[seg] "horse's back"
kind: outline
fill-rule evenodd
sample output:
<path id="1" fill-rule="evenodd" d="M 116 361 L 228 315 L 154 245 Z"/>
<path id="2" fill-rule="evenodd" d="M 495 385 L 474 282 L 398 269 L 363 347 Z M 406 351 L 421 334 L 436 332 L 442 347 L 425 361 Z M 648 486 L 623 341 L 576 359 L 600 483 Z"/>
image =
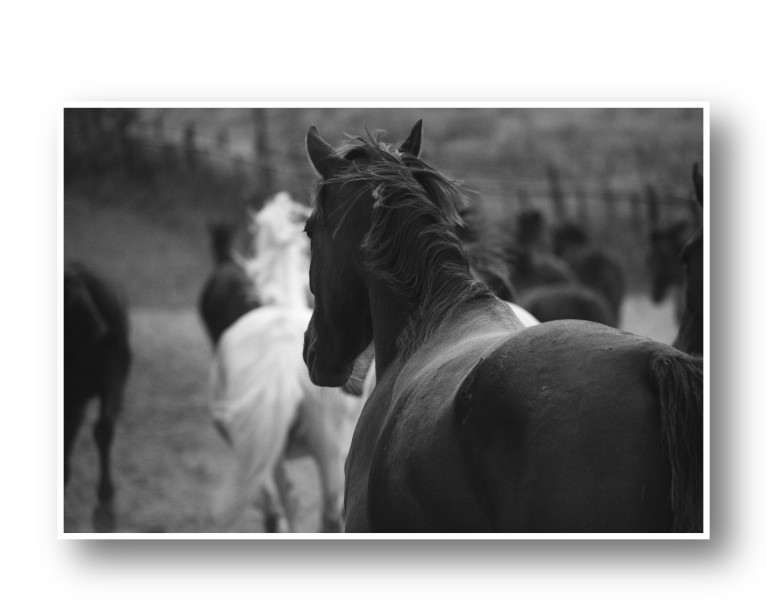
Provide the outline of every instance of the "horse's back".
<path id="1" fill-rule="evenodd" d="M 371 530 L 376 531 L 397 531 L 448 532 L 465 531 L 468 517 L 472 533 L 492 529 L 476 497 L 459 494 L 473 490 L 472 479 L 460 452 L 461 444 L 452 411 L 453 400 L 462 380 L 490 346 L 499 343 L 507 334 L 478 336 L 455 344 L 417 365 L 406 366 L 393 383 L 382 378 L 362 413 L 370 411 L 372 420 L 385 418 L 380 426 L 371 428 L 376 433 L 380 430 L 371 462 L 366 504 Z M 388 407 L 388 411 L 371 411 L 369 407 L 378 403 Z M 433 504 L 441 509 L 439 513 L 431 513 Z M 351 529 L 355 524 L 353 518 L 346 525 Z"/>
<path id="2" fill-rule="evenodd" d="M 491 309 L 466 312 L 458 321 L 440 330 L 400 368 L 396 366 L 387 370 L 365 406 L 352 446 L 351 462 L 347 465 L 347 477 L 352 483 L 347 493 L 348 510 L 347 527 L 388 531 L 464 531 L 469 517 L 470 531 L 486 531 L 492 529 L 476 498 L 457 494 L 473 491 L 472 479 L 463 461 L 452 408 L 455 395 L 462 380 L 490 349 L 519 333 L 524 327 L 507 303 L 497 300 Z M 429 506 L 439 499 L 440 513 L 429 513 Z M 364 509 L 359 525 L 359 505 Z"/>

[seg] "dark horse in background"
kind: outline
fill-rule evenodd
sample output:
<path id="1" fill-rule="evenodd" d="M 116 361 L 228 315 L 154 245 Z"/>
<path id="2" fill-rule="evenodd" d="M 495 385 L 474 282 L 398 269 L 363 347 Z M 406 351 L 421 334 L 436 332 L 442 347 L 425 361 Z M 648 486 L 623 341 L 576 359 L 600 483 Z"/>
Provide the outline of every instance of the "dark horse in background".
<path id="1" fill-rule="evenodd" d="M 703 279 L 704 267 L 703 227 L 701 224 L 684 245 L 680 254 L 684 269 L 686 282 L 684 296 L 684 310 L 681 318 L 679 331 L 672 345 L 680 350 L 690 354 L 703 355 L 704 305 Z M 695 164 L 693 168 L 693 182 L 696 201 L 702 209 L 704 196 L 702 172 L 699 165 Z"/>
<path id="2" fill-rule="evenodd" d="M 214 262 L 214 268 L 203 286 L 198 304 L 199 312 L 213 347 L 217 346 L 222 333 L 244 314 L 260 306 L 252 280 L 241 263 L 236 260 L 232 245 L 233 237 L 233 229 L 229 224 L 215 223 L 208 226 Z"/>
<path id="3" fill-rule="evenodd" d="M 667 295 L 672 295 L 675 321 L 680 322 L 684 311 L 684 294 L 685 276 L 684 265 L 680 257 L 682 250 L 693 229 L 688 220 L 679 220 L 664 227 L 653 227 L 650 232 L 649 241 L 649 253 L 647 259 L 651 284 L 650 289 L 650 297 L 655 304 L 659 304 L 665 300 Z"/>
<path id="4" fill-rule="evenodd" d="M 128 333 L 128 322 L 125 304 L 104 280 L 80 264 L 67 262 L 64 269 L 64 472 L 65 484 L 69 482 L 71 453 L 89 401 L 97 397 L 100 402 L 100 409 L 93 433 L 98 451 L 100 466 L 100 476 L 97 491 L 98 502 L 93 517 L 93 524 L 96 530 L 102 532 L 113 531 L 115 522 L 113 504 L 115 490 L 112 482 L 110 457 L 115 424 L 123 406 L 123 396 L 131 361 Z"/>
<path id="5" fill-rule="evenodd" d="M 518 294 L 518 303 L 542 322 L 569 319 L 587 320 L 617 328 L 619 321 L 619 307 L 615 309 L 602 290 L 602 269 L 595 270 L 591 261 L 574 269 L 569 262 L 556 253 L 551 252 L 546 236 L 546 223 L 543 215 L 538 209 L 522 210 L 517 216 L 514 244 L 506 247 L 513 285 Z"/>
<path id="6" fill-rule="evenodd" d="M 552 249 L 554 254 L 568 264 L 580 283 L 602 295 L 607 302 L 616 322 L 620 322 L 621 308 L 626 292 L 626 284 L 624 271 L 617 257 L 609 251 L 593 243 L 585 229 L 569 219 L 556 224 L 552 229 Z"/>
<path id="7" fill-rule="evenodd" d="M 465 199 L 454 183 L 420 159 L 421 121 L 399 148 L 369 136 L 354 138 L 337 151 L 310 128 L 307 138 L 308 156 L 319 177 L 306 230 L 311 242 L 310 281 L 316 304 L 305 335 L 304 356 L 312 382 L 321 386 L 341 386 L 348 380 L 358 354 L 374 342 L 377 383 L 359 418 L 346 463 L 346 531 L 417 532 L 701 532 L 703 528 L 703 361 L 660 343 L 588 321 L 558 321 L 525 328 L 514 313 L 481 282 L 474 280 L 456 232 Z"/>

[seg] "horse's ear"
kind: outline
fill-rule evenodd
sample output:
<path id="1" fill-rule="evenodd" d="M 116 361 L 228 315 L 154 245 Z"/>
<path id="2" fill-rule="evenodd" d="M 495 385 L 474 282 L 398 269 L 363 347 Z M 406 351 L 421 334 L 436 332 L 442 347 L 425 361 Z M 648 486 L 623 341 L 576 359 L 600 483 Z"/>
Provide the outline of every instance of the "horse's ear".
<path id="1" fill-rule="evenodd" d="M 327 179 L 334 175 L 344 160 L 337 153 L 330 144 L 325 141 L 318 133 L 317 128 L 311 125 L 306 138 L 306 146 L 309 159 L 314 169 L 323 179 Z"/>
<path id="2" fill-rule="evenodd" d="M 696 200 L 701 207 L 703 206 L 703 175 L 701 169 L 700 164 L 696 162 L 693 166 L 692 176 Z"/>
<path id="3" fill-rule="evenodd" d="M 398 148 L 401 153 L 412 155 L 414 157 L 419 157 L 421 148 L 422 138 L 422 119 L 419 119 L 411 131 L 409 136 Z"/>

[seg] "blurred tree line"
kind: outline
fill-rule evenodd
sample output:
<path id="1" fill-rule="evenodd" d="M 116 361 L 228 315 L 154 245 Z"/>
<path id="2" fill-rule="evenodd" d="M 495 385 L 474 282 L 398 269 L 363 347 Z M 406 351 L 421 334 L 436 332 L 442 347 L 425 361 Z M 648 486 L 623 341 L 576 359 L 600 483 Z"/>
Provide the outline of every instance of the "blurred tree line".
<path id="1" fill-rule="evenodd" d="M 135 143 L 131 135 L 131 128 L 139 118 L 139 110 L 130 108 L 66 108 L 64 112 L 64 176 L 67 181 L 86 175 L 97 175 L 116 169 L 134 169 L 138 160 Z"/>

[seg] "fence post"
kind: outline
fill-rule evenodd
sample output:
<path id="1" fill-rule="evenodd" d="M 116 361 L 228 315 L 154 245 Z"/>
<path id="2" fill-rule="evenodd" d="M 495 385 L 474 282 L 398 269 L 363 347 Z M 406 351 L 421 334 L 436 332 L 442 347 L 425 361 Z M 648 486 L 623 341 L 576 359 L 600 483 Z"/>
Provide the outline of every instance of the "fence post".
<path id="1" fill-rule="evenodd" d="M 550 194 L 553 210 L 558 220 L 562 220 L 567 217 L 566 206 L 563 192 L 561 186 L 559 172 L 555 165 L 551 163 L 547 165 L 547 176 L 550 188 Z"/>
<path id="2" fill-rule="evenodd" d="M 269 151 L 266 108 L 253 108 L 252 115 L 254 127 L 254 158 L 256 166 L 256 192 L 264 196 L 274 193 L 270 154 L 269 156 Z"/>
<path id="3" fill-rule="evenodd" d="M 192 122 L 188 122 L 185 126 L 183 136 L 183 143 L 184 157 L 187 169 L 193 170 L 197 167 L 196 150 L 196 133 L 195 124 Z"/>
<path id="4" fill-rule="evenodd" d="M 635 191 L 631 191 L 629 198 L 630 202 L 632 222 L 632 226 L 637 229 L 642 228 L 644 219 L 643 218 L 641 208 L 641 204 L 642 200 L 640 194 Z"/>
<path id="5" fill-rule="evenodd" d="M 577 214 L 579 223 L 587 227 L 589 223 L 588 202 L 586 191 L 582 186 L 577 186 L 575 193 L 575 197 L 577 209 Z"/>
<path id="6" fill-rule="evenodd" d="M 616 196 L 609 183 L 606 183 L 602 190 L 605 213 L 603 220 L 603 227 L 613 228 L 616 220 Z"/>
<path id="7" fill-rule="evenodd" d="M 648 182 L 645 186 L 645 195 L 648 211 L 648 225 L 651 232 L 659 227 L 659 200 L 657 191 L 654 185 Z"/>

